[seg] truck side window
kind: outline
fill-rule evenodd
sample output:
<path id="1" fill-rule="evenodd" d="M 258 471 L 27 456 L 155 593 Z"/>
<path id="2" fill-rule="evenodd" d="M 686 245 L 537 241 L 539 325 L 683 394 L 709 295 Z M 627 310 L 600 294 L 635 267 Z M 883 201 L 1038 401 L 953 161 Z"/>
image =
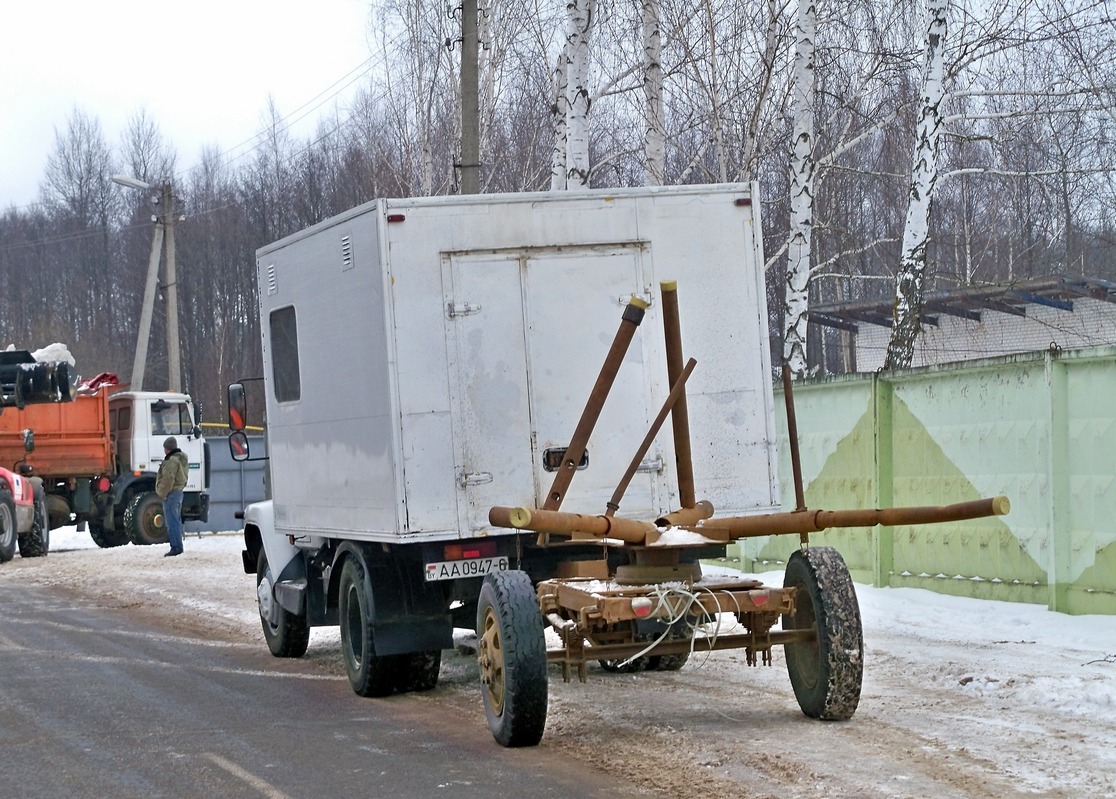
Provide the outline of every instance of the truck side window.
<path id="1" fill-rule="evenodd" d="M 300 399 L 301 389 L 300 383 L 296 317 L 294 306 L 274 310 L 270 316 L 270 334 L 275 397 L 278 402 L 294 401 Z"/>
<path id="2" fill-rule="evenodd" d="M 185 403 L 169 403 L 162 400 L 152 403 L 151 416 L 151 431 L 153 435 L 179 435 L 188 433 L 192 427 L 188 408 Z"/>
<path id="3" fill-rule="evenodd" d="M 119 411 L 119 415 L 117 419 L 116 430 L 119 431 L 129 431 L 131 424 L 131 407 L 122 407 Z"/>

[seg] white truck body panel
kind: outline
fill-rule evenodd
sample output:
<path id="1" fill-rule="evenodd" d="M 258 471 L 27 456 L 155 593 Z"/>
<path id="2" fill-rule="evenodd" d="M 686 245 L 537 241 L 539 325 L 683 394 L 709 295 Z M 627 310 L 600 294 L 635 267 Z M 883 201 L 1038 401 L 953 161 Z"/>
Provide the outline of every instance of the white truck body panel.
<path id="1" fill-rule="evenodd" d="M 730 185 L 376 200 L 259 250 L 258 265 L 275 526 L 277 534 L 402 543 L 506 533 L 487 524 L 490 505 L 542 506 L 554 475 L 543 468 L 544 451 L 567 446 L 632 294 L 652 303 L 630 347 L 590 441 L 588 467 L 577 472 L 561 509 L 600 515 L 668 393 L 659 282 L 677 280 L 684 353 L 699 360 L 687 387 L 697 497 L 711 501 L 720 515 L 770 511 L 778 506 L 772 387 L 758 207 L 746 187 Z M 619 515 L 651 519 L 678 506 L 678 485 L 668 421 L 621 502 Z"/>

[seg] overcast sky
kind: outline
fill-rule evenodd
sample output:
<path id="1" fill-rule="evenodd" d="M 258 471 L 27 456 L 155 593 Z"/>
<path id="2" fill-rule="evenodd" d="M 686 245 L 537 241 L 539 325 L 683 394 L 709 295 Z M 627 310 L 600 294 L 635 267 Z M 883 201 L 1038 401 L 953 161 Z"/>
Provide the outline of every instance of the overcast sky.
<path id="1" fill-rule="evenodd" d="M 107 144 L 116 151 L 129 118 L 143 108 L 177 152 L 179 171 L 193 167 L 203 146 L 213 145 L 225 152 L 245 143 L 259 130 L 270 94 L 282 116 L 290 116 L 322 93 L 338 91 L 336 84 L 369 58 L 367 18 L 370 0 L 198 0 L 177 3 L 154 0 L 9 0 L 0 14 L 0 210 L 36 202 L 48 158 L 55 149 L 55 131 L 64 131 L 75 107 L 99 121 Z M 291 130 L 300 138 L 312 134 L 318 114 L 333 107 L 331 99 Z M 336 99 L 343 103 L 355 90 L 351 84 Z"/>

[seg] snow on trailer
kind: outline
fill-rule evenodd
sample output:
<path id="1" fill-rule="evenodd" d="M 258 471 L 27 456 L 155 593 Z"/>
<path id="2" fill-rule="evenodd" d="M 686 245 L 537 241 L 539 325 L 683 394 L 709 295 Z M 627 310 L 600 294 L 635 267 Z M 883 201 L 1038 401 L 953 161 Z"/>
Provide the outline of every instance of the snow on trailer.
<path id="1" fill-rule="evenodd" d="M 304 655 L 311 626 L 338 624 L 349 683 L 363 697 L 432 689 L 455 626 L 476 628 L 486 713 L 493 736 L 504 746 L 534 745 L 545 730 L 548 661 L 561 662 L 567 677 L 594 658 L 610 669 L 681 668 L 694 646 L 746 648 L 750 662 L 770 662 L 770 646 L 786 645 L 794 690 L 807 715 L 846 719 L 855 709 L 860 687 L 860 621 L 848 572 L 835 550 L 806 546 L 808 532 L 853 521 L 834 511 L 777 514 L 775 432 L 758 209 L 742 186 L 685 186 L 583 192 L 378 200 L 258 251 L 258 278 L 272 500 L 245 509 L 243 568 L 255 576 L 263 633 L 273 655 Z M 785 586 L 773 589 L 750 579 L 703 579 L 698 560 L 721 555 L 736 537 L 799 531 L 804 545 L 788 562 Z M 239 432 L 250 421 L 245 384 L 230 386 L 230 426 Z M 713 619 L 732 613 L 742 629 L 704 635 Z M 229 437 L 235 460 L 252 457 L 243 431 Z M 563 647 L 547 654 L 544 624 L 555 627 Z M 941 509 L 915 509 L 914 518 L 941 517 Z M 682 338 L 700 360 L 683 361 Z M 673 435 L 658 434 L 669 416 Z"/>

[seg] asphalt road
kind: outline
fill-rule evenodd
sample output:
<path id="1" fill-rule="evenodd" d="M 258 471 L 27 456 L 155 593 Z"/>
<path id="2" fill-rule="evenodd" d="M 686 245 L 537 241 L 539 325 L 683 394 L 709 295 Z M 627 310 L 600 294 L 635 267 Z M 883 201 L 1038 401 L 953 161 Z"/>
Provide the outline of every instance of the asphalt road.
<path id="1" fill-rule="evenodd" d="M 246 797 L 325 799 L 339 796 L 471 799 L 475 797 L 630 797 L 650 795 L 622 781 L 540 747 L 507 751 L 494 743 L 486 728 L 437 700 L 437 692 L 367 701 L 354 696 L 345 679 L 322 673 L 304 662 L 270 658 L 265 648 L 197 638 L 130 619 L 127 610 L 105 608 L 43 588 L 3 585 L 0 569 L 0 797 L 58 799 L 69 797 L 157 798 Z"/>

